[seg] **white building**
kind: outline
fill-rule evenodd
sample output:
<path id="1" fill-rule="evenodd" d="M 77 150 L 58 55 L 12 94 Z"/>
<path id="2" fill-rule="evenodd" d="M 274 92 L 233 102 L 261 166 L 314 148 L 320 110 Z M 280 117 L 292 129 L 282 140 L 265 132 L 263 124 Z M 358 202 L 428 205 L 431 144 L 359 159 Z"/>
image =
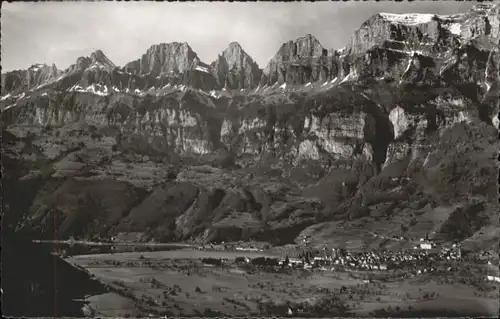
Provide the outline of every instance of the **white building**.
<path id="1" fill-rule="evenodd" d="M 292 265 L 297 264 L 301 264 L 303 263 L 301 259 L 295 258 L 289 258 L 289 263 Z"/>
<path id="2" fill-rule="evenodd" d="M 487 279 L 489 281 L 495 281 L 500 283 L 500 278 L 495 276 L 489 276 L 488 274 Z"/>
<path id="3" fill-rule="evenodd" d="M 425 249 L 427 250 L 432 249 L 432 245 L 429 243 L 424 243 L 426 242 L 422 243 L 421 242 L 420 247 L 421 249 Z"/>

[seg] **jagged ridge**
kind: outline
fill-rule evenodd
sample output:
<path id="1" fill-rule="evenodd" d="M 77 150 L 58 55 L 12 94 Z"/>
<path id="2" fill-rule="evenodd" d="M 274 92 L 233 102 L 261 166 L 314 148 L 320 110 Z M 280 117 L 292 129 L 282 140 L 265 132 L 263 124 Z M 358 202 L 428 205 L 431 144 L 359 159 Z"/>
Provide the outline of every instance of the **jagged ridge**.
<path id="1" fill-rule="evenodd" d="M 453 81 L 443 70 L 463 68 L 460 64 L 450 66 L 450 62 L 459 59 L 460 50 L 470 45 L 480 51 L 491 50 L 498 46 L 499 32 L 499 5 L 476 5 L 469 13 L 441 16 L 430 14 L 397 14 L 379 13 L 367 20 L 354 34 L 346 48 L 337 51 L 325 49 L 315 37 L 309 34 L 296 40 L 284 43 L 262 71 L 237 42 L 232 42 L 212 64 L 204 64 L 188 44 L 177 42 L 152 45 L 140 59 L 130 62 L 117 70 L 115 65 L 99 50 L 86 57 L 81 57 L 62 74 L 54 67 L 44 67 L 39 77 L 32 71 L 14 71 L 2 76 L 3 95 L 32 89 L 58 80 L 57 89 L 69 89 L 77 84 L 86 87 L 96 84 L 105 85 L 108 91 L 114 87 L 122 91 L 145 91 L 167 85 L 187 85 L 207 91 L 224 89 L 254 89 L 258 84 L 262 87 L 273 83 L 292 85 L 331 81 L 367 81 L 389 77 L 396 81 L 436 84 L 440 81 Z M 407 72 L 409 65 L 415 65 L 417 78 L 408 79 Z M 478 65 L 495 58 L 476 56 Z M 484 73 L 486 69 L 478 69 L 476 73 Z M 478 79 L 483 84 L 485 79 Z"/>

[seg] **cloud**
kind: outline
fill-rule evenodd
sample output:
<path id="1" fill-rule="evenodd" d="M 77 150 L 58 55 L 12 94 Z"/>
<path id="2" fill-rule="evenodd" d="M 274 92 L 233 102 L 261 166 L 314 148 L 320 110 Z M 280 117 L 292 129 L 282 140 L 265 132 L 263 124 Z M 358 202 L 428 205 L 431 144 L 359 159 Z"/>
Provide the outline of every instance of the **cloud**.
<path id="1" fill-rule="evenodd" d="M 166 42 L 188 42 L 204 61 L 210 62 L 233 41 L 238 41 L 249 54 L 263 67 L 274 54 L 282 43 L 310 33 L 316 36 L 326 48 L 339 48 L 346 45 L 353 31 L 372 15 L 381 11 L 400 13 L 406 12 L 449 13 L 467 11 L 474 4 L 459 2 L 423 2 L 401 3 L 351 2 L 304 2 L 286 3 L 274 2 L 232 3 L 226 2 L 208 3 L 108 2 L 80 2 L 6 3 L 2 5 L 2 66 L 4 71 L 19 68 L 25 68 L 34 63 L 54 63 L 60 68 L 66 68 L 82 55 L 87 55 L 96 49 L 101 49 L 118 65 L 122 65 L 141 56 L 151 45 Z"/>

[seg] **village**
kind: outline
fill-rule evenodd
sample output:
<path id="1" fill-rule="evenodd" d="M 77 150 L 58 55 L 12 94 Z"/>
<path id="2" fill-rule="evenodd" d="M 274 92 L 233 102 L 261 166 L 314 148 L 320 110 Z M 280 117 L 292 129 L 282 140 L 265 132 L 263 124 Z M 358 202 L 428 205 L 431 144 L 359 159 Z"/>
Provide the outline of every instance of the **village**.
<path id="1" fill-rule="evenodd" d="M 287 248 L 273 247 L 269 244 L 229 243 L 222 242 L 217 244 L 213 243 L 190 246 L 196 250 L 203 251 L 236 252 L 239 256 L 235 260 L 238 265 L 243 263 L 256 266 L 271 266 L 277 269 L 284 269 L 326 271 L 403 271 L 410 276 L 439 271 L 445 271 L 450 272 L 458 270 L 459 266 L 458 262 L 470 262 L 476 264 L 488 265 L 488 270 L 484 277 L 488 281 L 500 282 L 497 264 L 498 257 L 484 251 L 478 252 L 463 252 L 459 243 L 440 245 L 434 242 L 427 236 L 411 242 L 415 245 L 410 249 L 394 251 L 386 250 L 362 251 L 350 251 L 344 248 L 320 247 L 311 247 L 308 238 L 304 238 L 301 244 Z M 203 264 L 220 265 L 226 264 L 230 261 L 225 258 L 202 258 Z M 275 258 L 256 257 L 256 254 L 264 253 L 270 251 L 278 252 Z M 248 256 L 242 258 L 241 255 L 248 252 Z M 111 247 L 112 252 L 115 247 Z"/>
<path id="2" fill-rule="evenodd" d="M 396 252 L 388 251 L 356 252 L 350 252 L 344 249 L 337 249 L 333 248 L 330 250 L 324 249 L 320 250 L 306 251 L 298 258 L 290 258 L 286 256 L 279 264 L 293 268 L 329 270 L 338 270 L 342 269 L 351 270 L 388 270 L 403 269 L 414 266 L 421 272 L 433 271 L 432 263 L 441 260 L 457 260 L 461 258 L 461 254 L 459 249 L 444 249 L 438 252 L 434 252 L 420 249 L 416 250 L 400 251 Z"/>
<path id="3" fill-rule="evenodd" d="M 340 248 L 314 247 L 303 246 L 281 251 L 279 258 L 257 258 L 239 257 L 235 259 L 237 263 L 272 266 L 282 268 L 324 271 L 404 271 L 409 275 L 417 275 L 439 271 L 458 271 L 459 266 L 456 262 L 469 262 L 492 265 L 493 256 L 489 255 L 470 253 L 463 254 L 460 245 L 456 243 L 442 248 L 427 238 L 421 238 L 419 244 L 410 249 L 398 251 L 379 250 L 375 251 L 350 251 Z M 249 247 L 240 247 L 232 245 L 212 245 L 203 249 L 226 250 L 256 252 L 262 252 L 263 248 Z M 484 280 L 500 282 L 500 278 L 495 270 L 491 270 Z"/>

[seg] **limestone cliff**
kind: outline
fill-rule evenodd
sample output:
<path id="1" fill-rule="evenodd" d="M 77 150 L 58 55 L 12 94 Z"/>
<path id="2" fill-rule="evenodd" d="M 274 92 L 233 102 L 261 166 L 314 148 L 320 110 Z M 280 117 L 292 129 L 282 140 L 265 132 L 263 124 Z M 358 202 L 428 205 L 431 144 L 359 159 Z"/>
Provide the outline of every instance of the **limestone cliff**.
<path id="1" fill-rule="evenodd" d="M 267 84 L 270 85 L 275 83 L 304 84 L 309 82 L 324 81 L 330 80 L 336 76 L 337 70 L 333 57 L 328 55 L 328 50 L 324 48 L 314 36 L 309 34 L 296 40 L 283 43 L 278 51 L 265 68 L 260 83 L 262 86 Z"/>
<path id="2" fill-rule="evenodd" d="M 4 96 L 10 93 L 17 93 L 35 88 L 43 83 L 56 79 L 62 72 L 55 65 L 49 66 L 45 64 L 34 64 L 26 70 L 18 70 L 2 74 L 1 79 L 1 87 L 2 95 Z"/>
<path id="3" fill-rule="evenodd" d="M 238 89 L 248 89 L 255 88 L 260 80 L 262 71 L 249 55 L 244 51 L 240 44 L 236 42 L 232 42 L 218 57 L 211 65 L 219 87 L 221 88 Z"/>

